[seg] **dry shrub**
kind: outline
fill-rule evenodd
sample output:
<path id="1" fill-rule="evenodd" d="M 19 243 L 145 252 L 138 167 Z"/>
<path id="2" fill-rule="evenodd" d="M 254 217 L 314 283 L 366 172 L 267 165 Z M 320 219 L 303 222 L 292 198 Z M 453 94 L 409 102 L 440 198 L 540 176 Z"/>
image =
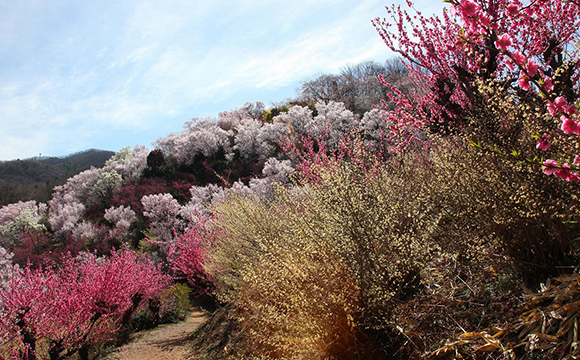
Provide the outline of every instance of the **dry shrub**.
<path id="1" fill-rule="evenodd" d="M 256 277 L 249 279 L 239 297 L 237 313 L 243 329 L 248 336 L 247 348 L 272 358 L 323 359 L 369 359 L 378 358 L 376 350 L 356 322 L 358 311 L 358 293 L 352 275 L 340 259 L 329 254 L 300 253 L 299 248 L 292 252 L 285 252 L 278 254 L 276 262 L 266 262 L 251 270 Z"/>
<path id="2" fill-rule="evenodd" d="M 573 263 L 575 230 L 568 222 L 577 212 L 577 198 L 571 185 L 523 166 L 517 166 L 498 155 L 487 155 L 458 138 L 432 139 L 429 147 L 409 148 L 382 162 L 369 153 L 349 153 L 348 160 L 332 158 L 310 164 L 307 175 L 294 190 L 280 189 L 274 202 L 265 204 L 251 198 L 231 197 L 215 207 L 216 220 L 212 224 L 217 241 L 211 255 L 218 299 L 233 306 L 243 334 L 238 353 L 269 358 L 371 358 L 393 347 L 388 334 L 401 326 L 394 315 L 396 307 L 409 299 L 418 288 L 421 271 L 435 262 L 455 263 L 459 271 L 477 266 L 489 253 L 506 256 L 530 282 L 537 282 Z"/>
<path id="3" fill-rule="evenodd" d="M 431 206 L 422 192 L 405 182 L 404 177 L 412 178 L 412 168 L 398 162 L 396 171 L 383 165 L 365 172 L 352 163 L 338 163 L 317 169 L 318 181 L 307 183 L 295 190 L 281 190 L 275 203 L 264 204 L 252 199 L 231 198 L 215 207 L 218 220 L 215 226 L 221 234 L 213 253 L 218 293 L 220 300 L 237 304 L 238 316 L 248 338 L 247 347 L 274 358 L 334 358 L 339 359 L 374 358 L 379 352 L 367 337 L 371 329 L 377 331 L 389 327 L 389 315 L 394 305 L 393 298 L 402 298 L 412 286 L 425 262 L 432 256 L 437 256 L 437 247 L 430 243 L 424 224 L 432 214 L 429 210 Z"/>
<path id="4" fill-rule="evenodd" d="M 433 162 L 431 181 L 426 181 L 427 191 L 435 194 L 442 211 L 435 224 L 440 228 L 434 232 L 439 244 L 454 247 L 458 244 L 472 244 L 471 249 L 476 251 L 470 255 L 477 257 L 484 253 L 478 250 L 477 246 L 493 247 L 513 261 L 530 282 L 537 284 L 550 276 L 570 271 L 575 259 L 575 240 L 578 236 L 578 229 L 573 223 L 580 209 L 576 185 L 542 174 L 538 169 L 525 164 L 520 164 L 496 153 L 488 153 L 466 144 L 463 140 L 439 139 L 434 141 L 435 151 L 431 151 L 430 158 Z M 468 238 L 477 239 L 475 244 Z"/>
<path id="5" fill-rule="evenodd" d="M 268 358 L 339 359 L 371 359 L 377 357 L 376 351 L 359 326 L 359 291 L 351 270 L 340 256 L 322 239 L 314 237 L 317 231 L 323 230 L 320 225 L 301 220 L 303 212 L 288 211 L 280 204 L 269 206 L 247 199 L 233 198 L 219 207 L 223 235 L 219 247 L 214 253 L 220 266 L 217 271 L 219 298 L 235 304 L 235 315 L 245 336 L 239 345 L 238 356 L 251 349 L 251 355 Z"/>

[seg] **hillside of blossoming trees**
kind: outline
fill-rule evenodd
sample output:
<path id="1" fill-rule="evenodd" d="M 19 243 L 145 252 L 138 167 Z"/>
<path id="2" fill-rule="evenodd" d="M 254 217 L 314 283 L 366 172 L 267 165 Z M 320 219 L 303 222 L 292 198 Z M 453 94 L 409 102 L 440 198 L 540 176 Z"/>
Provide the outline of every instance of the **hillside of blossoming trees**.
<path id="1" fill-rule="evenodd" d="M 580 116 L 580 3 L 572 0 L 451 0 L 442 18 L 424 16 L 411 5 L 387 7 L 387 18 L 372 21 L 383 41 L 402 58 L 385 66 L 369 63 L 347 67 L 338 75 L 324 74 L 303 83 L 299 100 L 268 108 L 260 101 L 221 113 L 216 117 L 187 121 L 182 131 L 158 139 L 151 150 L 143 146 L 121 149 L 102 166 L 84 171 L 55 187 L 49 202 L 19 202 L 0 207 L 0 358 L 35 359 L 97 358 L 109 347 L 125 343 L 134 331 L 182 318 L 190 298 L 210 299 L 214 306 L 209 321 L 191 337 L 191 359 L 576 359 L 580 354 L 578 331 L 580 303 L 580 199 L 578 191 Z"/>

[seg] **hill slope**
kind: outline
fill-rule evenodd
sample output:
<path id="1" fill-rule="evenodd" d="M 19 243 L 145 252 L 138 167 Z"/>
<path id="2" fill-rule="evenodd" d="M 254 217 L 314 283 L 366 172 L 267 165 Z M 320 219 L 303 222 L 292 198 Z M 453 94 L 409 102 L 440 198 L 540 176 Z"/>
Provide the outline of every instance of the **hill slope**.
<path id="1" fill-rule="evenodd" d="M 92 166 L 101 166 L 115 153 L 110 151 L 92 149 L 61 157 L 55 157 L 35 158 L 0 162 L 0 206 L 20 201 L 35 200 L 44 202 L 48 201 L 53 187 L 65 183 L 66 179 Z"/>

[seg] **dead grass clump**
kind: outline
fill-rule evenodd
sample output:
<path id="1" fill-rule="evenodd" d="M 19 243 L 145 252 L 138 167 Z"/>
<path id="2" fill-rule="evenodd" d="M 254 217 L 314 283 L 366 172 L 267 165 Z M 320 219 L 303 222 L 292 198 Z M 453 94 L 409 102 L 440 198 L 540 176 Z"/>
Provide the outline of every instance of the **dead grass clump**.
<path id="1" fill-rule="evenodd" d="M 547 281 L 538 292 L 526 291 L 524 309 L 517 318 L 506 318 L 503 324 L 497 326 L 489 325 L 481 330 L 465 331 L 447 343 L 442 347 L 430 353 L 428 357 L 437 358 L 456 359 L 469 357 L 481 358 L 524 359 L 532 358 L 545 359 L 576 359 L 580 356 L 579 335 L 580 307 L 580 274 L 576 273 L 561 276 Z"/>

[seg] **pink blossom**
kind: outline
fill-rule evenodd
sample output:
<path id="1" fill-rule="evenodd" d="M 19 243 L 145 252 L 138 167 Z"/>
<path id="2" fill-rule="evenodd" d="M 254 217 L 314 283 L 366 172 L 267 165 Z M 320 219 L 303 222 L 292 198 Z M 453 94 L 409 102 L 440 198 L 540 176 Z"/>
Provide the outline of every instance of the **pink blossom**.
<path id="1" fill-rule="evenodd" d="M 519 10 L 518 5 L 514 4 L 511 4 L 507 6 L 507 10 L 508 14 L 510 17 L 514 17 L 514 16 L 518 15 Z"/>
<path id="2" fill-rule="evenodd" d="M 528 73 L 528 74 L 530 77 L 534 77 L 537 73 L 539 67 L 537 63 L 533 60 L 528 58 L 526 66 Z"/>
<path id="3" fill-rule="evenodd" d="M 552 91 L 554 87 L 553 82 L 551 77 L 547 76 L 546 76 L 544 80 L 544 84 L 543 84 L 546 91 L 550 92 Z"/>
<path id="4" fill-rule="evenodd" d="M 504 61 L 506 65 L 507 65 L 509 69 L 513 71 L 514 69 L 514 64 L 511 58 L 506 58 Z"/>
<path id="5" fill-rule="evenodd" d="M 555 116 L 557 113 L 558 112 L 557 107 L 553 102 L 549 102 L 548 106 L 548 110 L 550 114 L 550 115 Z"/>
<path id="6" fill-rule="evenodd" d="M 491 21 L 489 16 L 482 14 L 478 17 L 480 25 L 484 27 L 488 27 L 489 26 Z"/>
<path id="7" fill-rule="evenodd" d="M 546 151 L 550 148 L 551 144 L 551 143 L 548 139 L 547 135 L 545 134 L 541 136 L 541 138 L 537 141 L 537 145 L 536 148 L 541 150 Z"/>
<path id="8" fill-rule="evenodd" d="M 566 99 L 564 97 L 560 96 L 556 98 L 554 102 L 549 102 L 548 106 L 548 110 L 551 115 L 554 116 L 559 112 L 563 112 L 567 113 L 568 108 L 568 104 Z"/>
<path id="9" fill-rule="evenodd" d="M 562 115 L 560 119 L 562 120 L 562 124 L 561 128 L 564 133 L 569 134 L 573 133 L 576 134 L 580 133 L 580 130 L 577 122 L 571 119 L 567 116 L 566 115 Z"/>
<path id="10" fill-rule="evenodd" d="M 568 163 L 564 163 L 561 168 L 556 170 L 554 173 L 555 176 L 563 179 L 566 181 L 571 181 L 572 179 L 572 174 L 574 174 L 570 171 L 570 167 Z"/>
<path id="11" fill-rule="evenodd" d="M 470 1 L 467 0 L 462 2 L 459 9 L 463 14 L 465 16 L 475 16 L 478 10 L 478 6 L 474 3 Z"/>
<path id="12" fill-rule="evenodd" d="M 544 161 L 543 166 L 544 166 L 543 173 L 547 175 L 551 175 L 555 173 L 558 169 L 558 163 L 556 160 L 548 159 Z"/>
<path id="13" fill-rule="evenodd" d="M 523 89 L 525 90 L 529 90 L 530 86 L 529 79 L 525 76 L 521 76 L 518 81 L 519 86 Z"/>
<path id="14" fill-rule="evenodd" d="M 525 57 L 519 50 L 513 53 L 513 57 L 516 63 L 517 64 L 521 66 L 525 63 Z"/>
<path id="15" fill-rule="evenodd" d="M 573 161 L 573 165 L 577 167 L 580 166 L 580 157 L 577 155 L 576 155 Z"/>
<path id="16" fill-rule="evenodd" d="M 503 51 L 507 51 L 508 49 L 512 44 L 512 39 L 510 35 L 508 34 L 503 34 L 496 42 L 495 40 L 495 44 L 497 48 Z"/>
<path id="17" fill-rule="evenodd" d="M 554 102 L 556 105 L 559 111 L 564 111 L 566 106 L 568 105 L 567 99 L 562 96 L 560 96 L 556 98 Z"/>

